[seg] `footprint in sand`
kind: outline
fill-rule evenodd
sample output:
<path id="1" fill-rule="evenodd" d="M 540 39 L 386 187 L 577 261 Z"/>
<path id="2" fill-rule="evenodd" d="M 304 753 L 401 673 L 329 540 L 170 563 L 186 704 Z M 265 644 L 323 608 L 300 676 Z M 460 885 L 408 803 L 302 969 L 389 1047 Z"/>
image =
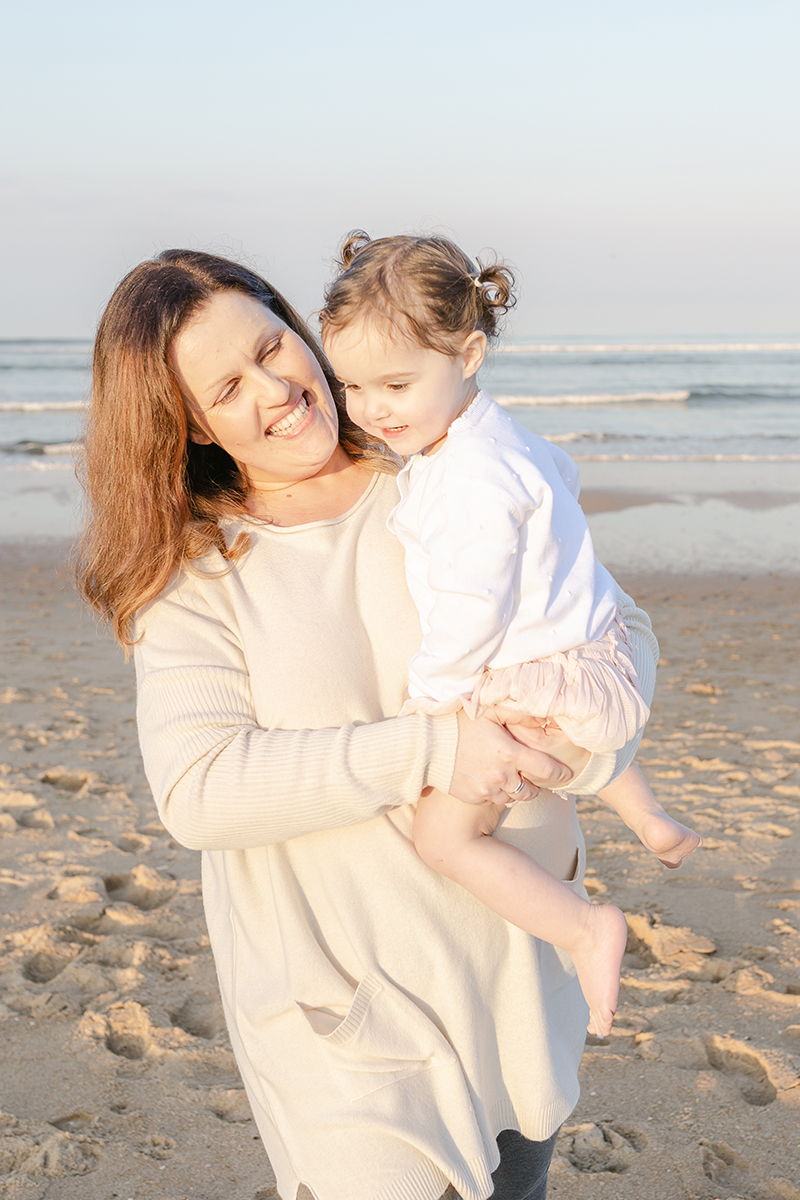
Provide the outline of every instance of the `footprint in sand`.
<path id="1" fill-rule="evenodd" d="M 44 807 L 38 807 L 24 810 L 16 819 L 20 827 L 33 830 L 41 830 L 48 831 L 53 829 L 55 825 L 54 819 L 51 813 Z"/>
<path id="2" fill-rule="evenodd" d="M 753 1169 L 745 1158 L 725 1143 L 701 1141 L 702 1171 L 716 1187 L 724 1188 L 731 1200 L 800 1200 L 800 1192 L 784 1178 L 765 1178 Z M 728 1189 L 734 1189 L 736 1194 L 728 1193 Z"/>
<path id="3" fill-rule="evenodd" d="M 111 1005 L 106 1014 L 107 1029 L 105 1040 L 106 1047 L 116 1055 L 132 1060 L 138 1060 L 144 1058 L 152 1043 L 152 1024 L 147 1010 L 134 1000 Z"/>
<path id="4" fill-rule="evenodd" d="M 606 1173 L 621 1174 L 630 1168 L 647 1143 L 647 1138 L 641 1132 L 619 1124 L 587 1122 L 579 1125 L 564 1125 L 558 1139 L 558 1154 L 576 1171 L 589 1174 Z"/>
<path id="5" fill-rule="evenodd" d="M 118 848 L 127 853 L 145 853 L 150 850 L 152 839 L 146 835 L 135 832 L 128 832 L 119 836 L 116 843 Z"/>
<path id="6" fill-rule="evenodd" d="M 159 1160 L 167 1160 L 173 1157 L 176 1146 L 176 1141 L 171 1137 L 159 1135 L 153 1135 L 140 1145 L 141 1152 L 154 1159 Z"/>
<path id="7" fill-rule="evenodd" d="M 232 1124 L 251 1122 L 253 1118 L 244 1088 L 233 1088 L 215 1093 L 208 1106 L 211 1112 L 222 1121 Z"/>
<path id="8" fill-rule="evenodd" d="M 73 1133 L 84 1132 L 94 1127 L 97 1123 L 97 1118 L 91 1114 L 83 1111 L 72 1112 L 62 1117 L 49 1120 L 48 1124 L 64 1132 Z"/>
<path id="9" fill-rule="evenodd" d="M 770 1079 L 768 1063 L 756 1050 L 737 1040 L 716 1035 L 712 1035 L 704 1039 L 708 1061 L 713 1068 L 731 1076 L 745 1101 L 750 1105 L 764 1107 L 774 1102 L 777 1097 L 777 1090 Z"/>
<path id="10" fill-rule="evenodd" d="M 65 905 L 81 907 L 104 901 L 106 896 L 106 891 L 102 878 L 86 874 L 70 874 L 59 880 L 51 890 L 47 893 L 48 899 L 60 901 Z"/>
<path id="11" fill-rule="evenodd" d="M 79 795 L 83 795 L 96 782 L 97 777 L 93 772 L 69 770 L 60 766 L 51 769 L 40 776 L 40 781 L 57 789 Z"/>
<path id="12" fill-rule="evenodd" d="M 72 1133 L 53 1127 L 52 1123 L 41 1126 L 22 1122 L 10 1114 L 0 1113 L 0 1173 L 3 1177 L 3 1192 L 10 1194 L 25 1191 L 31 1186 L 27 1181 L 32 1177 L 64 1178 L 65 1176 L 84 1175 L 97 1168 L 103 1153 L 100 1142 L 83 1133 Z"/>
<path id="13" fill-rule="evenodd" d="M 208 1039 L 213 1038 L 225 1028 L 225 1020 L 218 993 L 210 992 L 199 992 L 187 998 L 178 1010 L 169 1014 L 174 1024 L 193 1036 Z"/>
<path id="14" fill-rule="evenodd" d="M 76 955 L 66 952 L 62 953 L 47 951 L 41 951 L 32 955 L 24 964 L 22 968 L 22 976 L 30 982 L 39 983 L 48 983 L 58 975 L 68 966 Z"/>
<path id="15" fill-rule="evenodd" d="M 112 901 L 123 901 L 131 904 L 143 911 L 150 911 L 167 903 L 177 891 L 177 884 L 175 880 L 163 875 L 146 864 L 139 864 L 128 873 L 105 877 L 105 886 Z"/>

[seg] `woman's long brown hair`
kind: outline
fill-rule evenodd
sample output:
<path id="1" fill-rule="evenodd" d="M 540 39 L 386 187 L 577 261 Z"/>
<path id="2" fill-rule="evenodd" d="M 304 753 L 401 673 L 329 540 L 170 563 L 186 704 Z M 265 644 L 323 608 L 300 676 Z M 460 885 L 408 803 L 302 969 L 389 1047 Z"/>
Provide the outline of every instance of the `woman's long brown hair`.
<path id="1" fill-rule="evenodd" d="M 239 537 L 229 547 L 218 521 L 244 512 L 249 487 L 237 464 L 220 446 L 191 443 L 183 398 L 168 355 L 176 335 L 217 292 L 234 291 L 256 298 L 305 341 L 317 359 L 333 395 L 339 415 L 339 442 L 350 458 L 384 471 L 396 471 L 395 459 L 374 443 L 348 418 L 340 388 L 316 340 L 298 314 L 269 283 L 244 266 L 204 252 L 168 250 L 134 268 L 117 287 L 101 319 L 94 347 L 92 394 L 80 472 L 86 499 L 86 521 L 78 549 L 77 577 L 81 592 L 109 625 L 126 650 L 133 644 L 133 615 L 162 591 L 182 564 L 215 548 L 232 564 L 247 549 L 248 539 Z"/>

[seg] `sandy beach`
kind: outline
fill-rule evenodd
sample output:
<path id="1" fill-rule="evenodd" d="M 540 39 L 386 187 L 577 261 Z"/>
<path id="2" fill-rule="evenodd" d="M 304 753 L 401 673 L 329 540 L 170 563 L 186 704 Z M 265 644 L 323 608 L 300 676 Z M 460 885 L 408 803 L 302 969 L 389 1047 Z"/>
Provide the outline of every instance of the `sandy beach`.
<path id="1" fill-rule="evenodd" d="M 132 668 L 76 600 L 63 565 L 64 544 L 41 541 L 0 550 L 4 658 L 0 768 L 0 1027 L 4 1040 L 0 1101 L 0 1194 L 29 1200 L 265 1200 L 277 1192 L 248 1109 L 222 1020 L 201 906 L 198 854 L 180 848 L 159 823 L 140 765 L 135 729 Z M 616 902 L 628 913 L 630 933 L 619 1014 L 611 1038 L 585 1048 L 580 1104 L 561 1134 L 551 1176 L 553 1200 L 734 1200 L 800 1200 L 800 731 L 797 669 L 800 580 L 795 575 L 618 575 L 651 615 L 663 648 L 657 697 L 640 760 L 662 801 L 703 833 L 706 846 L 675 873 L 663 869 L 599 801 L 579 802 L 588 848 L 588 885 L 598 900 Z M 608 496 L 594 511 L 613 511 L 620 503 Z"/>

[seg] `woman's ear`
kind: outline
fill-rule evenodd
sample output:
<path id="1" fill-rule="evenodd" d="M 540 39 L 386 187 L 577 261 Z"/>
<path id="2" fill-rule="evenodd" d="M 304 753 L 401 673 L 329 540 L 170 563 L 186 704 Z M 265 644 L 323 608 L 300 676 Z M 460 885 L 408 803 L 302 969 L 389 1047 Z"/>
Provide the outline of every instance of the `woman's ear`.
<path id="1" fill-rule="evenodd" d="M 207 434 L 191 422 L 188 427 L 188 436 L 190 441 L 199 445 L 206 445 L 213 444 L 213 439 Z"/>
<path id="2" fill-rule="evenodd" d="M 463 365 L 463 376 L 465 380 L 474 376 L 484 362 L 487 349 L 487 338 L 484 332 L 476 329 L 467 338 L 462 347 L 461 354 Z"/>

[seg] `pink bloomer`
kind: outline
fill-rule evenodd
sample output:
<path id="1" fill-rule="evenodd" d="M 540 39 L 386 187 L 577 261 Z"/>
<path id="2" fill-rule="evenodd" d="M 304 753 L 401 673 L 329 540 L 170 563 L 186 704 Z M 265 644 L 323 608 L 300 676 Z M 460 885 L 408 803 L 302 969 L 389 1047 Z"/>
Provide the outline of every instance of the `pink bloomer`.
<path id="1" fill-rule="evenodd" d="M 437 716 L 463 708 L 472 719 L 498 705 L 540 721 L 542 725 L 556 723 L 573 744 L 591 751 L 607 752 L 622 748 L 648 721 L 649 709 L 641 695 L 625 628 L 617 618 L 607 632 L 595 642 L 533 661 L 501 668 L 486 668 L 470 697 L 458 697 L 442 702 L 423 697 L 406 701 L 400 715 L 416 712 Z"/>

